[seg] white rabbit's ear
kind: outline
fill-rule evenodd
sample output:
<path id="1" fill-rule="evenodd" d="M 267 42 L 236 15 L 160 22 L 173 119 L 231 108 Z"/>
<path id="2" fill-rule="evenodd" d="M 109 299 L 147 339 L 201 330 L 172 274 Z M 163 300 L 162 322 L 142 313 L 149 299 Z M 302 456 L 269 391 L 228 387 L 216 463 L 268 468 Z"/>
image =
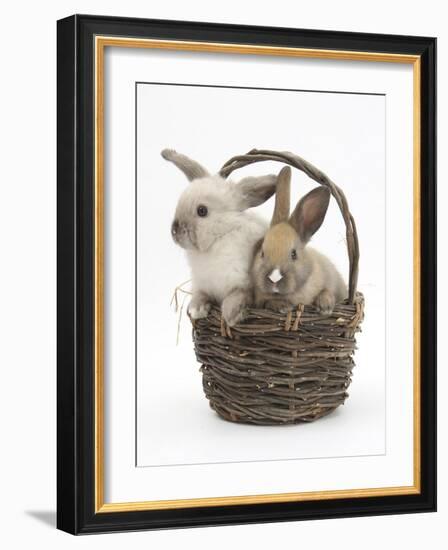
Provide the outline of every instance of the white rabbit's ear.
<path id="1" fill-rule="evenodd" d="M 277 175 L 265 175 L 260 177 L 251 176 L 243 178 L 234 188 L 238 203 L 238 207 L 242 210 L 260 205 L 270 198 L 274 194 L 276 187 L 277 179 Z"/>
<path id="2" fill-rule="evenodd" d="M 319 186 L 311 191 L 301 199 L 298 203 L 288 222 L 294 227 L 303 243 L 306 243 L 321 226 L 325 217 L 328 207 L 331 194 L 329 190 L 323 186 Z"/>
<path id="3" fill-rule="evenodd" d="M 290 209 L 290 192 L 291 172 L 291 168 L 288 166 L 283 167 L 278 176 L 275 199 L 275 205 L 271 223 L 271 227 L 280 223 L 288 221 Z"/>
<path id="4" fill-rule="evenodd" d="M 166 160 L 170 161 L 174 164 L 185 174 L 189 181 L 200 178 L 206 177 L 210 175 L 204 167 L 203 167 L 197 162 L 182 154 L 178 153 L 174 150 L 170 149 L 164 149 L 161 153 L 162 157 Z"/>

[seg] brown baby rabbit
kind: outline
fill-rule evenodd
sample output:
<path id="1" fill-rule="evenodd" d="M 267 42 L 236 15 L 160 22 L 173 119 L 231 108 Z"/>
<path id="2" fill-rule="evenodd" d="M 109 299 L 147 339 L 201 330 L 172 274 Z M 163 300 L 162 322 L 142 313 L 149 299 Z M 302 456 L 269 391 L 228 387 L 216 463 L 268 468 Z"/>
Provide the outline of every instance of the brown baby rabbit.
<path id="1" fill-rule="evenodd" d="M 306 244 L 322 224 L 329 204 L 330 192 L 326 187 L 320 186 L 312 190 L 299 201 L 293 213 L 289 217 L 290 205 L 290 190 L 291 170 L 288 166 L 283 168 L 279 175 L 276 191 L 275 206 L 270 228 L 263 239 L 255 248 L 252 270 L 255 307 L 262 308 L 266 307 L 281 312 L 289 311 L 299 304 L 314 305 L 323 315 L 330 315 L 336 303 L 343 301 L 347 296 L 347 288 L 340 273 L 329 259 Z"/>

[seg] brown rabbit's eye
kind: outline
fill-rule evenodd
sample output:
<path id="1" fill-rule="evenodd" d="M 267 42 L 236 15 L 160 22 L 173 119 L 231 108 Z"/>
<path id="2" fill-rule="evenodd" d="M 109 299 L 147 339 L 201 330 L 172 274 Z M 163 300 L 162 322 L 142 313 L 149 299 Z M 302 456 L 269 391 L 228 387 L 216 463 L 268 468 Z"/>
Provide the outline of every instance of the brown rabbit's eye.
<path id="1" fill-rule="evenodd" d="M 202 217 L 206 217 L 208 213 L 208 211 L 207 207 L 203 205 L 199 205 L 197 208 L 197 212 L 198 216 Z"/>
<path id="2" fill-rule="evenodd" d="M 261 250 L 261 258 L 264 258 L 264 252 L 265 251 Z"/>
<path id="3" fill-rule="evenodd" d="M 295 249 L 294 248 L 291 252 L 291 256 L 292 260 L 296 260 L 297 258 L 297 253 Z"/>

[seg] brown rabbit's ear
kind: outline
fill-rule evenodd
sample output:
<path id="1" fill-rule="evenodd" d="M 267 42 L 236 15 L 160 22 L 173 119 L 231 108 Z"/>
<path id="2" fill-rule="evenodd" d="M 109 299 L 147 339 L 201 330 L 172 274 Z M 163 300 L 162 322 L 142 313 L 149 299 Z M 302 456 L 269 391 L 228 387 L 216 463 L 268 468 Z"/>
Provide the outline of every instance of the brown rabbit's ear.
<path id="1" fill-rule="evenodd" d="M 289 220 L 289 222 L 296 230 L 302 242 L 306 243 L 320 227 L 324 219 L 328 208 L 330 197 L 330 192 L 325 186 L 319 186 L 303 197 L 298 203 Z"/>
<path id="2" fill-rule="evenodd" d="M 274 210 L 271 222 L 271 227 L 277 224 L 288 220 L 290 209 L 290 192 L 291 172 L 291 168 L 288 166 L 283 167 L 278 176 L 277 181 Z"/>
<path id="3" fill-rule="evenodd" d="M 185 174 L 189 181 L 196 179 L 205 177 L 210 176 L 206 169 L 202 167 L 199 163 L 182 154 L 178 153 L 174 150 L 170 149 L 165 149 L 160 153 L 164 159 L 169 161 L 176 165 L 181 171 Z"/>

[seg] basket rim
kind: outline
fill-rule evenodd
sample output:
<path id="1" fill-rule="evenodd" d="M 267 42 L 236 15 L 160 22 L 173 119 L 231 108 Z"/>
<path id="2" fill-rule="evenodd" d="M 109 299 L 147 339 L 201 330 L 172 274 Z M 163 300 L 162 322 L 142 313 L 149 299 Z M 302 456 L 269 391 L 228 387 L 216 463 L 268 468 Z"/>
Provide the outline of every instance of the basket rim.
<path id="1" fill-rule="evenodd" d="M 364 319 L 364 308 L 365 304 L 364 295 L 357 290 L 353 304 L 347 299 L 337 304 L 330 315 L 324 315 L 318 312 L 314 306 L 300 304 L 288 312 L 280 312 L 264 308 L 247 307 L 247 313 L 244 320 L 232 327 L 228 326 L 222 315 L 221 308 L 216 304 L 212 304 L 208 316 L 202 319 L 194 320 L 189 316 L 194 329 L 199 327 L 203 323 L 216 326 L 221 336 L 231 338 L 236 334 L 243 335 L 252 335 L 256 332 L 266 334 L 265 326 L 270 325 L 269 330 L 273 335 L 278 332 L 294 332 L 299 331 L 301 326 L 305 326 L 323 323 L 327 326 L 332 326 L 345 329 L 349 332 L 355 333 Z"/>

